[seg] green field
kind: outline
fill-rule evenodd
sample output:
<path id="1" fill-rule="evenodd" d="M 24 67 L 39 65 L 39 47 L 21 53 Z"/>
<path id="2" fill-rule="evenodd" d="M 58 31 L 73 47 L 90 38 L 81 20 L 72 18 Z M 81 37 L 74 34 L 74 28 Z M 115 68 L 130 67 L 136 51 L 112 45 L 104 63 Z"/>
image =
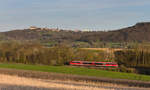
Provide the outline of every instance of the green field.
<path id="1" fill-rule="evenodd" d="M 150 81 L 150 76 L 146 75 L 142 75 L 129 73 L 113 72 L 112 71 L 98 70 L 94 69 L 82 68 L 75 67 L 59 66 L 47 66 L 37 65 L 33 65 L 17 64 L 7 64 L 1 63 L 0 66 L 0 68 L 9 68 L 14 69 L 29 70 L 38 71 L 45 72 L 49 72 L 60 73 L 69 74 L 78 75 L 89 76 L 102 77 L 111 78 L 124 79 L 135 80 L 146 81 Z"/>

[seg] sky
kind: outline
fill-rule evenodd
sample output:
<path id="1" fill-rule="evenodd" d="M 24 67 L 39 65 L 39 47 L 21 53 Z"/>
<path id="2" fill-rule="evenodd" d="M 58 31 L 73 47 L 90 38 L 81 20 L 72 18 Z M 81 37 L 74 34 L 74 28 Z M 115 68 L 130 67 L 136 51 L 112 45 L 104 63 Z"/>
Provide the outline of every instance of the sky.
<path id="1" fill-rule="evenodd" d="M 150 0 L 0 0 L 0 32 L 12 30 L 17 29 L 22 29 L 27 28 L 31 26 L 43 27 L 52 28 L 71 29 L 74 30 L 78 29 L 81 30 L 114 30 L 122 28 L 131 26 L 137 23 L 138 22 L 149 22 L 150 20 Z"/>

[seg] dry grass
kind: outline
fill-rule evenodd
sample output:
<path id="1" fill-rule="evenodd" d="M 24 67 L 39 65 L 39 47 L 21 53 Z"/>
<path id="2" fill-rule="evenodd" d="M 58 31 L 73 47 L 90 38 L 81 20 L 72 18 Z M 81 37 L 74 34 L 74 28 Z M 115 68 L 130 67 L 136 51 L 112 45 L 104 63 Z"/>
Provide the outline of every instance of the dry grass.
<path id="1" fill-rule="evenodd" d="M 19 86 L 22 86 L 27 88 L 28 87 L 42 88 L 42 90 L 43 90 L 43 88 L 51 89 L 55 89 L 55 88 L 59 89 L 72 90 L 107 90 L 103 88 L 94 87 L 90 87 L 87 83 L 87 86 L 79 86 L 71 84 L 69 85 L 62 83 L 64 82 L 57 81 L 51 80 L 53 81 L 46 81 L 38 79 L 27 78 L 15 76 L 6 75 L 0 74 L 0 83 L 1 85 L 5 85 L 10 86 L 8 85 L 12 86 L 15 85 L 17 90 L 17 86 L 19 90 Z M 72 83 L 71 81 L 67 81 L 68 83 Z M 81 82 L 80 84 L 82 84 Z M 59 82 L 61 83 L 58 83 Z"/>
<path id="2" fill-rule="evenodd" d="M 85 82 L 81 81 L 83 82 L 79 82 L 68 80 L 63 81 L 61 80 L 53 80 L 37 79 L 29 78 L 14 76 L 16 75 L 8 75 L 0 74 L 0 89 L 4 89 L 5 87 L 5 90 L 117 90 L 115 89 L 120 90 L 120 89 L 122 90 L 126 89 L 127 90 L 147 90 L 144 88 L 145 89 L 137 88 L 132 88 L 126 87 L 119 85 L 115 84 L 101 83 Z"/>

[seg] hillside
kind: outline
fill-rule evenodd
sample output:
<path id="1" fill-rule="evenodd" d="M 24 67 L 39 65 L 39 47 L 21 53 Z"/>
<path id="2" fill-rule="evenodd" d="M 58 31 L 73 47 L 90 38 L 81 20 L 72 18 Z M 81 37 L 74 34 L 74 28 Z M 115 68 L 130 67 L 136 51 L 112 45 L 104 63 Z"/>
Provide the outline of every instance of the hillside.
<path id="1" fill-rule="evenodd" d="M 29 41 L 38 41 L 43 43 L 47 43 L 51 44 L 51 43 L 55 44 L 60 43 L 73 43 L 71 44 L 78 43 L 83 44 L 84 42 L 84 45 L 93 43 L 94 42 L 136 42 L 149 42 L 150 40 L 150 22 L 144 22 L 142 23 L 138 23 L 135 25 L 131 27 L 124 28 L 119 30 L 115 30 L 106 32 L 102 31 L 84 32 L 78 31 L 78 32 L 63 30 L 44 29 L 39 28 L 35 29 L 28 29 L 20 30 L 16 30 L 5 32 L 1 32 L 0 35 L 0 40 L 12 40 Z"/>

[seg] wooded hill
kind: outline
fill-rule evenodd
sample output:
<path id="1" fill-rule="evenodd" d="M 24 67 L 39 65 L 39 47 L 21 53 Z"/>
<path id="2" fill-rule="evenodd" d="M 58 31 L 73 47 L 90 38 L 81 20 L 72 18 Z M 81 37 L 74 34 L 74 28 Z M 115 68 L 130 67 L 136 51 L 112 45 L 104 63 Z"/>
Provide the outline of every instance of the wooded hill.
<path id="1" fill-rule="evenodd" d="M 80 31 L 76 32 L 75 31 L 59 30 L 56 31 L 51 29 L 38 29 L 38 28 L 33 30 L 29 29 L 20 30 L 16 30 L 5 32 L 1 32 L 0 35 L 0 40 L 11 40 L 28 41 L 36 41 L 44 43 L 48 43 L 49 45 L 53 44 L 62 43 L 70 44 L 71 43 L 73 45 L 83 44 L 83 42 L 85 47 L 87 45 L 90 44 L 104 42 L 118 42 L 116 43 L 125 42 L 150 42 L 150 22 L 144 22 L 140 23 L 137 23 L 136 25 L 129 27 L 117 30 L 109 31 L 96 31 L 84 32 Z"/>

